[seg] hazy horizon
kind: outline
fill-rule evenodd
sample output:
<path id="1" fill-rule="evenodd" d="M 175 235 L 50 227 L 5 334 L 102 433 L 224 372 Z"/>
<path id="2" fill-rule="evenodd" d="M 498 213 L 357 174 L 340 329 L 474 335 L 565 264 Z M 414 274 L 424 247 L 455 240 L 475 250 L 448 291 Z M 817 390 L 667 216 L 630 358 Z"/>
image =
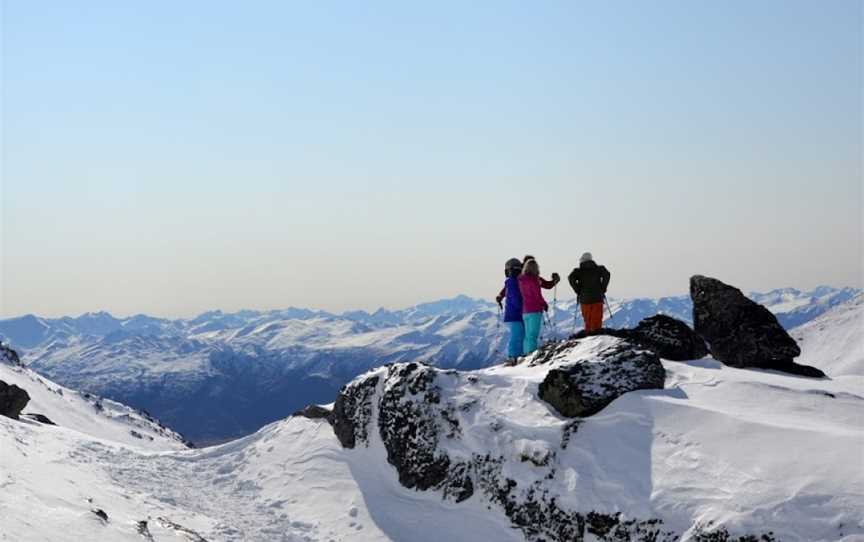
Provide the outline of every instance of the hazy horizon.
<path id="1" fill-rule="evenodd" d="M 799 1 L 727 2 L 500 3 L 412 5 L 299 5 L 262 1 L 241 6 L 227 3 L 54 3 L 3 2 L 0 113 L 0 319 L 31 313 L 51 317 L 106 310 L 116 315 L 192 316 L 208 310 L 267 310 L 294 306 L 332 311 L 404 307 L 461 293 L 490 300 L 502 285 L 504 260 L 530 253 L 538 257 L 543 274 L 567 274 L 586 249 L 612 271 L 610 297 L 682 295 L 692 274 L 710 274 L 747 292 L 787 287 L 863 287 L 864 121 L 862 2 L 842 0 L 829 3 Z M 572 296 L 566 281 L 558 287 L 559 299 Z"/>

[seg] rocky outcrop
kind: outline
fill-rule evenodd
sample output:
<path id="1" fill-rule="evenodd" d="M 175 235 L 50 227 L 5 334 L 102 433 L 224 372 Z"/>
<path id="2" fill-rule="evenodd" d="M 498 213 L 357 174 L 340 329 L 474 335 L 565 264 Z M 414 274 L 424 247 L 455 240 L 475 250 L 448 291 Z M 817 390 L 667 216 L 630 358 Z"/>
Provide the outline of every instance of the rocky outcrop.
<path id="1" fill-rule="evenodd" d="M 9 365 L 18 366 L 23 366 L 16 351 L 5 345 L 0 342 L 0 363 L 4 363 Z"/>
<path id="2" fill-rule="evenodd" d="M 735 367 L 747 367 L 778 370 L 809 377 L 825 377 L 824 373 L 817 368 L 797 364 L 792 360 L 800 354 L 800 349 L 794 339 L 787 333 L 768 309 L 747 298 L 740 290 L 713 278 L 697 275 L 690 278 L 690 293 L 693 303 L 693 318 L 695 331 L 704 338 L 713 357 L 725 364 Z"/>
<path id="3" fill-rule="evenodd" d="M 291 416 L 299 416 L 311 419 L 324 419 L 329 421 L 329 419 L 332 415 L 332 411 L 319 405 L 311 404 L 298 411 L 294 412 Z"/>
<path id="4" fill-rule="evenodd" d="M 453 412 L 455 405 L 442 402 L 441 391 L 435 382 L 439 370 L 427 365 L 410 363 L 389 366 L 378 409 L 380 434 L 387 453 L 387 461 L 397 469 L 402 486 L 424 490 L 436 487 L 458 502 L 472 496 L 473 484 L 467 474 L 467 466 L 454 464 L 446 454 L 438 450 L 441 439 L 453 439 L 461 435 L 461 427 Z"/>
<path id="5" fill-rule="evenodd" d="M 590 359 L 584 359 L 556 368 L 550 369 L 539 387 L 539 397 L 551 405 L 562 415 L 568 417 L 585 417 L 597 413 L 615 399 L 628 392 L 645 389 L 663 389 L 665 381 L 665 371 L 658 356 L 652 352 L 640 349 L 629 342 L 621 341 Z"/>
<path id="6" fill-rule="evenodd" d="M 642 320 L 634 329 L 617 329 L 603 328 L 589 333 L 582 330 L 570 338 L 578 339 L 596 335 L 606 335 L 626 339 L 636 344 L 640 347 L 651 351 L 661 358 L 676 361 L 683 361 L 703 358 L 709 353 L 704 340 L 684 322 L 667 315 L 659 314 Z"/>
<path id="7" fill-rule="evenodd" d="M 368 447 L 384 449 L 387 462 L 395 468 L 400 485 L 419 490 L 438 491 L 444 499 L 457 503 L 470 498 L 501 511 L 530 542 L 548 541 L 669 542 L 680 539 L 683 534 L 669 529 L 660 518 L 634 518 L 618 513 L 576 511 L 562 501 L 559 489 L 572 475 L 572 465 L 564 458 L 568 444 L 579 440 L 580 419 L 562 421 L 541 404 L 529 404 L 538 397 L 519 379 L 503 378 L 497 371 L 464 372 L 444 370 L 420 363 L 398 363 L 367 372 L 341 389 L 329 420 L 340 443 L 346 448 Z M 560 399 L 559 410 L 569 412 L 574 398 L 580 398 L 573 411 L 585 415 L 597 411 L 615 398 L 631 390 L 663 387 L 664 371 L 658 357 L 628 341 L 612 338 L 598 337 L 579 341 L 564 341 L 547 345 L 525 365 L 513 370 L 547 374 L 546 394 L 556 393 Z M 543 428 L 510 419 L 509 414 L 496 406 L 536 409 L 537 421 L 550 424 Z M 538 435 L 553 436 L 557 427 L 558 438 L 546 439 Z M 516 387 L 501 389 L 507 381 Z"/>
<path id="8" fill-rule="evenodd" d="M 330 421 L 336 436 L 344 448 L 354 448 L 358 440 L 362 443 L 367 442 L 369 422 L 372 414 L 372 400 L 378 384 L 379 376 L 369 376 L 363 375 L 342 388 L 335 402 L 333 411 Z"/>
<path id="9" fill-rule="evenodd" d="M 683 361 L 703 358 L 709 353 L 704 340 L 684 322 L 666 315 L 659 314 L 642 320 L 633 331 L 631 339 L 642 347 L 650 350 L 661 358 L 676 361 Z"/>
<path id="10" fill-rule="evenodd" d="M 39 413 L 26 413 L 21 415 L 26 418 L 40 423 L 46 425 L 58 425 L 44 415 Z"/>
<path id="11" fill-rule="evenodd" d="M 21 412 L 26 406 L 30 399 L 29 394 L 23 389 L 15 385 L 8 385 L 5 381 L 0 381 L 0 415 L 18 420 Z"/>

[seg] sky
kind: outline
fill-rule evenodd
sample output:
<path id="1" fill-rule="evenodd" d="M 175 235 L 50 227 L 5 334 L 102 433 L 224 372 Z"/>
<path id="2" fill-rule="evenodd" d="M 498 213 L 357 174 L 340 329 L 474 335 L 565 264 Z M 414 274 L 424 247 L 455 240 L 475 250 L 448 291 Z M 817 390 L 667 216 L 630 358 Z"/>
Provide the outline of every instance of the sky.
<path id="1" fill-rule="evenodd" d="M 310 307 L 331 310 L 393 308 L 460 294 L 492 298 L 501 286 L 505 259 L 535 254 L 544 275 L 569 273 L 585 250 L 612 271 L 610 297 L 686 294 L 691 274 L 709 274 L 746 291 L 824 285 L 862 287 L 864 122 L 862 4 L 857 0 L 791 1 L 429 2 L 77 2 L 5 0 L 0 11 L 0 317 L 76 315 L 88 311 L 184 317 L 212 309 Z M 557 297 L 572 296 L 564 282 Z"/>

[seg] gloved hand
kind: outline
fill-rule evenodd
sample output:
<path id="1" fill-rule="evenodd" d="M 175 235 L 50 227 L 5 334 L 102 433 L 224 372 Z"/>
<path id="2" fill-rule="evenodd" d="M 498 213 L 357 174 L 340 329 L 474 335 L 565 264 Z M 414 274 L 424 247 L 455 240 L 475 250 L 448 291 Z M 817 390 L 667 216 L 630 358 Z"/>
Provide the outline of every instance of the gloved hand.
<path id="1" fill-rule="evenodd" d="M 552 272 L 552 281 L 556 283 L 560 282 L 560 275 L 557 273 Z"/>

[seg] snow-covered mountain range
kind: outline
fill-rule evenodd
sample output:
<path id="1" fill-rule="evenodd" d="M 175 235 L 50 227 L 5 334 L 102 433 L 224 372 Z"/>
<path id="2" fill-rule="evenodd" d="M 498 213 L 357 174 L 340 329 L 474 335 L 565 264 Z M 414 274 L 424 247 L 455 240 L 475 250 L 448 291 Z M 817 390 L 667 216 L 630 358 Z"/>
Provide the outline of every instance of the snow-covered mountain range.
<path id="1" fill-rule="evenodd" d="M 325 400 L 356 375 L 383 363 L 423 360 L 440 367 L 470 369 L 489 366 L 503 359 L 505 333 L 494 302 L 460 296 L 399 310 L 352 311 L 339 314 L 296 308 L 270 311 L 208 312 L 191 319 L 172 320 L 142 315 L 118 319 L 105 312 L 53 319 L 29 315 L 0 321 L 0 339 L 13 344 L 29 367 L 67 386 L 109 397 L 149 411 L 194 441 L 205 443 L 245 435 L 308 404 Z M 858 289 L 822 287 L 805 292 L 789 288 L 748 295 L 755 301 L 768 307 L 787 329 L 800 325 L 856 295 Z M 690 323 L 693 309 L 689 295 L 651 299 L 611 299 L 612 327 L 631 327 L 647 316 L 664 313 Z M 565 337 L 583 325 L 573 299 L 559 300 L 551 311 L 545 337 Z"/>
<path id="2" fill-rule="evenodd" d="M 333 412 L 350 425 L 298 416 L 277 421 L 244 438 L 213 448 L 191 450 L 135 412 L 112 403 L 105 410 L 94 407 L 96 401 L 0 359 L 0 380 L 13 380 L 34 397 L 24 412 L 41 413 L 58 425 L 0 417 L 0 540 L 199 541 L 526 541 L 539 541 L 852 542 L 864 539 L 864 490 L 862 406 L 864 402 L 864 351 L 862 347 L 863 295 L 824 312 L 796 334 L 804 359 L 828 373 L 828 379 L 809 379 L 776 372 L 733 368 L 709 358 L 676 362 L 656 359 L 665 375 L 656 389 L 622 388 L 610 404 L 592 416 L 568 419 L 539 397 L 549 373 L 577 364 L 598 364 L 623 347 L 619 338 L 591 337 L 539 354 L 516 367 L 495 367 L 464 372 L 403 363 L 367 371 L 338 394 Z M 621 383 L 588 382 L 601 393 Z M 131 426 L 154 436 L 152 441 L 131 436 Z"/>

